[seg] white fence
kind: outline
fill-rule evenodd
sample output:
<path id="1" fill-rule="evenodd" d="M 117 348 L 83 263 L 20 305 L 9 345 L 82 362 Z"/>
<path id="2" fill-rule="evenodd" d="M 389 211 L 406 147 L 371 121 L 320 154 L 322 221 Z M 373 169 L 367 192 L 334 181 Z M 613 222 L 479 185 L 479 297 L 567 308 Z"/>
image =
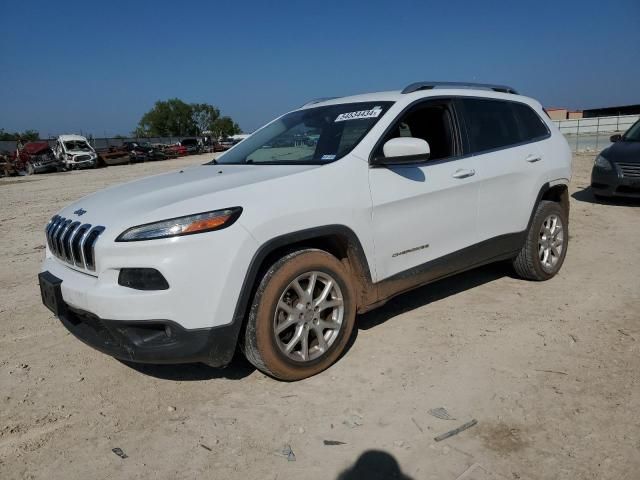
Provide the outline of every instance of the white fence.
<path id="1" fill-rule="evenodd" d="M 605 133 L 624 132 L 634 123 L 640 119 L 640 115 L 628 115 L 624 116 L 601 117 L 591 118 L 574 119 L 566 120 L 553 120 L 563 134 L 568 135 L 575 134 L 573 135 L 590 134 Z"/>
<path id="2" fill-rule="evenodd" d="M 609 137 L 615 133 L 621 133 L 627 130 L 633 124 L 640 119 L 640 115 L 627 115 L 623 116 L 618 116 L 589 118 L 566 120 L 554 120 L 553 122 L 565 136 L 571 147 L 572 151 L 577 152 L 596 152 L 602 150 L 611 144 Z"/>

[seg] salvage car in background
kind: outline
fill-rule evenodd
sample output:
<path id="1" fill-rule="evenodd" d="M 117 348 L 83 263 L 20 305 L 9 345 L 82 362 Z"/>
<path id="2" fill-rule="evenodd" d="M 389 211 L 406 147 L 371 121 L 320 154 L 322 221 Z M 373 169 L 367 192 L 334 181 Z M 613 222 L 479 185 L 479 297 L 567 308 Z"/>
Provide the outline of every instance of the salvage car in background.
<path id="1" fill-rule="evenodd" d="M 184 147 L 186 147 L 188 153 L 186 154 L 190 155 L 200 153 L 201 149 L 201 145 L 198 139 L 194 138 L 186 138 L 182 140 L 181 140 L 180 144 Z"/>
<path id="2" fill-rule="evenodd" d="M 125 148 L 120 147 L 111 146 L 105 149 L 102 149 L 97 152 L 100 160 L 106 165 L 110 166 L 126 164 L 130 163 L 129 153 Z"/>
<path id="3" fill-rule="evenodd" d="M 5 151 L 5 152 L 0 153 L 0 176 L 9 176 L 17 174 L 17 170 L 16 170 L 10 153 Z"/>
<path id="4" fill-rule="evenodd" d="M 96 168 L 98 165 L 98 155 L 85 137 L 78 135 L 60 135 L 57 139 L 53 149 L 56 158 L 62 162 L 64 169 Z"/>
<path id="5" fill-rule="evenodd" d="M 171 149 L 172 145 L 165 144 L 161 143 L 154 143 L 150 145 L 154 148 L 153 149 L 163 153 L 166 158 L 169 159 L 176 158 L 178 155 L 175 150 Z"/>
<path id="6" fill-rule="evenodd" d="M 62 169 L 63 165 L 61 161 L 57 159 L 49 145 L 46 141 L 27 142 L 19 153 L 18 158 L 14 152 L 13 164 L 17 170 L 26 172 L 29 175 L 43 172 L 58 171 Z"/>
<path id="7" fill-rule="evenodd" d="M 592 170 L 591 181 L 591 187 L 596 198 L 611 197 L 617 196 L 621 197 L 640 198 L 640 120 L 635 123 L 623 134 L 613 135 L 610 139 L 613 144 L 606 148 L 597 156 Z"/>
<path id="8" fill-rule="evenodd" d="M 131 163 L 135 163 L 147 161 L 164 160 L 169 157 L 161 150 L 154 148 L 149 142 L 124 142 L 122 148 L 129 152 L 129 158 Z"/>
<path id="9" fill-rule="evenodd" d="M 185 156 L 189 154 L 187 147 L 186 147 L 182 145 L 176 144 L 174 145 L 168 145 L 164 150 L 164 152 L 168 155 L 174 156 L 177 157 L 181 156 Z"/>

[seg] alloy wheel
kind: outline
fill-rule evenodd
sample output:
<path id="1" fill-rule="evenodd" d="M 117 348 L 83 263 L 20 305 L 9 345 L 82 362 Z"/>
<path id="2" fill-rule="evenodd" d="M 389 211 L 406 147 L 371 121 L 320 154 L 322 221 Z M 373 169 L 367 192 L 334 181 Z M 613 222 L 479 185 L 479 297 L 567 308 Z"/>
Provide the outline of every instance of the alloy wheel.
<path id="1" fill-rule="evenodd" d="M 339 284 L 334 278 L 326 273 L 317 271 L 311 271 L 298 276 L 286 287 L 280 296 L 275 311 L 273 321 L 273 329 L 278 347 L 283 354 L 294 361 L 303 362 L 313 361 L 326 353 L 336 340 L 343 325 L 344 313 L 344 301 Z"/>
<path id="2" fill-rule="evenodd" d="M 555 214 L 551 214 L 545 218 L 540 229 L 538 245 L 538 252 L 540 263 L 543 269 L 548 272 L 553 272 L 561 257 L 564 246 L 564 230 L 562 222 L 559 216 Z"/>

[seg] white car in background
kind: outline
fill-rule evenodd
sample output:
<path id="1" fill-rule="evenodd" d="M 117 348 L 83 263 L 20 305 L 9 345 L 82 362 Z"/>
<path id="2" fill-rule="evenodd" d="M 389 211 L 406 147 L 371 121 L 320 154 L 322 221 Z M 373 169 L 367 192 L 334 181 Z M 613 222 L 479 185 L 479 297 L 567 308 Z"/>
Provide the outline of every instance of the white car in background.
<path id="1" fill-rule="evenodd" d="M 85 137 L 78 135 L 60 135 L 57 139 L 53 149 L 55 155 L 63 164 L 65 169 L 95 168 L 98 164 L 98 155 Z"/>
<path id="2" fill-rule="evenodd" d="M 55 214 L 45 228 L 47 248 L 39 277 L 43 302 L 77 338 L 103 352 L 128 361 L 154 363 L 203 362 L 217 367 L 229 363 L 238 346 L 257 368 L 278 379 L 295 380 L 314 375 L 334 363 L 345 349 L 358 313 L 371 310 L 396 295 L 438 279 L 494 261 L 510 260 L 520 278 L 547 281 L 559 271 L 567 252 L 569 211 L 568 185 L 571 174 L 571 153 L 567 142 L 537 102 L 505 86 L 420 82 L 401 90 L 311 102 L 272 121 L 221 156 L 207 164 L 134 181 L 89 195 Z"/>

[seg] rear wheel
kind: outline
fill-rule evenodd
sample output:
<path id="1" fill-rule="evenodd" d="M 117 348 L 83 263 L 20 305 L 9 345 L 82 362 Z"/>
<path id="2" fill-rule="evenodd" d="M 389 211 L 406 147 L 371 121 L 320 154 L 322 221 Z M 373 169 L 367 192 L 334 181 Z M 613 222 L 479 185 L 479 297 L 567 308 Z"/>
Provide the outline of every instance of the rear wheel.
<path id="1" fill-rule="evenodd" d="M 565 212 L 558 203 L 550 201 L 541 201 L 538 205 L 532 222 L 526 237 L 526 241 L 518 255 L 513 262 L 514 269 L 519 276 L 525 279 L 542 281 L 552 278 L 560 269 L 565 258 L 568 244 L 568 220 Z"/>
<path id="2" fill-rule="evenodd" d="M 273 377 L 289 381 L 302 379 L 317 374 L 332 365 L 343 351 L 347 343 L 355 321 L 355 311 L 354 298 L 348 274 L 339 260 L 330 254 L 321 250 L 307 249 L 286 255 L 267 270 L 259 284 L 249 316 L 242 346 L 245 356 L 256 368 Z"/>

